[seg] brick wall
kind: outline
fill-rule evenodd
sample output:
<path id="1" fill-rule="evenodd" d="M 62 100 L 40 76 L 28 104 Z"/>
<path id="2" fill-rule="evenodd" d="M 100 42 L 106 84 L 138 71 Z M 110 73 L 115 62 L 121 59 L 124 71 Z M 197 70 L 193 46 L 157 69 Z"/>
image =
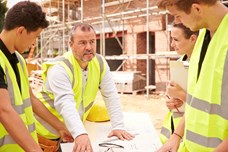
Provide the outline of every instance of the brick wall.
<path id="1" fill-rule="evenodd" d="M 146 23 L 146 17 L 142 18 L 138 17 L 139 21 L 133 20 L 125 20 L 125 25 L 124 25 L 126 29 L 125 33 L 124 38 L 125 47 L 123 51 L 123 54 L 133 55 L 138 54 L 146 54 L 146 30 L 147 32 Z M 150 16 L 149 19 L 150 20 L 149 25 L 150 37 L 153 37 L 153 44 L 153 53 L 159 52 L 168 51 L 169 48 L 167 39 L 169 36 L 165 30 L 165 16 L 159 15 L 161 16 Z M 167 80 L 167 73 L 165 68 L 163 69 L 163 65 L 166 65 L 166 59 L 159 59 L 159 61 L 150 60 L 150 68 L 154 68 L 150 72 L 151 78 L 152 84 L 154 80 L 157 83 Z M 89 1 L 84 1 L 84 17 L 90 17 L 101 16 L 101 0 L 91 0 Z M 140 60 L 132 59 L 127 61 L 124 65 L 123 70 L 128 71 L 142 71 L 142 73 L 146 74 L 146 60 Z M 139 0 L 135 0 L 127 4 L 128 5 L 124 4 L 123 8 L 131 10 L 138 8 L 146 8 L 146 1 Z M 109 7 L 105 9 L 106 15 L 120 12 L 122 8 L 121 6 L 112 6 L 114 7 Z M 159 68 L 155 69 L 155 61 L 158 67 Z M 150 6 L 153 4 L 152 0 L 150 0 Z"/>

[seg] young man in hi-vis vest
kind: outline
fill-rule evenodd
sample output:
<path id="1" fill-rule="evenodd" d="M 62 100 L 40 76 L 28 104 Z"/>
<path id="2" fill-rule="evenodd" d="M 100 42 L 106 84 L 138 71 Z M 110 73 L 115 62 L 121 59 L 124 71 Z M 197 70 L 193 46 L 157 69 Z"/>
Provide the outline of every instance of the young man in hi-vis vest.
<path id="1" fill-rule="evenodd" d="M 180 22 L 194 31 L 201 29 L 190 60 L 189 66 L 187 96 L 184 119 L 177 128 L 166 144 L 161 147 L 157 152 L 168 152 L 166 151 L 174 152 L 178 151 L 201 152 L 223 152 L 228 151 L 228 114 L 227 110 L 228 106 L 228 53 L 227 55 L 228 47 L 228 43 L 227 39 L 228 35 L 228 9 L 223 5 L 221 1 L 215 0 L 158 0 L 157 4 L 159 8 L 167 9 L 172 16 L 173 14 L 176 23 Z M 183 138 L 183 143 L 179 145 L 181 138 Z"/>
<path id="2" fill-rule="evenodd" d="M 56 117 L 49 112 L 46 108 L 33 94 L 29 84 L 26 62 L 20 54 L 27 50 L 33 44 L 34 44 L 41 31 L 48 26 L 48 22 L 45 17 L 45 15 L 40 6 L 33 2 L 25 1 L 16 4 L 10 9 L 8 11 L 4 22 L 4 26 L 0 36 L 0 152 L 42 152 L 42 150 L 38 144 L 33 112 L 33 111 L 48 122 L 60 132 L 65 135 L 66 134 L 71 137 L 64 124 L 59 121 Z"/>

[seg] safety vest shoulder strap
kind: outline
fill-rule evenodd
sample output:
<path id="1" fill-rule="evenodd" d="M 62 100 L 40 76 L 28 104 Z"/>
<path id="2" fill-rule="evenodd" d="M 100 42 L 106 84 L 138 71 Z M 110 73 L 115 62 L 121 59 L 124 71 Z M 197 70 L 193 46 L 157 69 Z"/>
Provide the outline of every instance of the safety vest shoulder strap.
<path id="1" fill-rule="evenodd" d="M 96 54 L 96 56 L 98 60 L 100 67 L 100 75 L 101 73 L 100 77 L 100 81 L 99 81 L 100 83 L 103 77 L 105 72 L 104 73 L 105 69 L 105 65 L 103 64 L 105 64 L 104 59 L 104 57 L 98 54 Z"/>

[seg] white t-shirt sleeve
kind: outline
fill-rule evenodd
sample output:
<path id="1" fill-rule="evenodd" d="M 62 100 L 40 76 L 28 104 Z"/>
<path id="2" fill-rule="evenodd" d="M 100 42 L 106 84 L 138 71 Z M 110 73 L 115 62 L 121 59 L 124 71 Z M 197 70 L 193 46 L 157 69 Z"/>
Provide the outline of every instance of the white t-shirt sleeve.
<path id="1" fill-rule="evenodd" d="M 100 91 L 102 95 L 106 105 L 108 112 L 110 116 L 112 127 L 114 129 L 124 129 L 124 120 L 121 108 L 120 98 L 117 91 L 112 74 L 111 75 L 110 69 L 107 63 L 108 62 L 105 62 L 106 66 L 107 67 L 103 78 L 100 84 Z"/>

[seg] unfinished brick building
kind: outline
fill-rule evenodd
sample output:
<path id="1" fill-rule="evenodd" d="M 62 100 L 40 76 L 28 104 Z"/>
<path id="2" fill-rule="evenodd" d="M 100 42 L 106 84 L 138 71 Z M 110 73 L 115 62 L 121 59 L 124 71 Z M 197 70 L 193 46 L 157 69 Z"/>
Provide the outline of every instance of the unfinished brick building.
<path id="1" fill-rule="evenodd" d="M 139 86 L 132 89 L 138 90 L 145 89 L 145 86 L 156 85 L 158 91 L 164 91 L 164 82 L 168 80 L 169 75 L 168 70 L 168 62 L 170 58 L 177 58 L 176 52 L 172 52 L 169 43 L 170 38 L 168 30 L 166 30 L 168 26 L 172 22 L 172 18 L 164 11 L 160 11 L 156 8 L 153 0 L 46 0 L 41 3 L 42 7 L 46 9 L 47 14 L 51 24 L 48 29 L 43 32 L 40 40 L 42 53 L 42 58 L 51 57 L 58 55 L 60 55 L 69 49 L 68 44 L 68 32 L 75 22 L 86 22 L 93 25 L 97 34 L 97 52 L 105 56 L 109 64 L 112 71 L 130 71 L 134 73 L 138 70 L 142 77 L 145 77 L 144 82 L 138 82 Z"/>

